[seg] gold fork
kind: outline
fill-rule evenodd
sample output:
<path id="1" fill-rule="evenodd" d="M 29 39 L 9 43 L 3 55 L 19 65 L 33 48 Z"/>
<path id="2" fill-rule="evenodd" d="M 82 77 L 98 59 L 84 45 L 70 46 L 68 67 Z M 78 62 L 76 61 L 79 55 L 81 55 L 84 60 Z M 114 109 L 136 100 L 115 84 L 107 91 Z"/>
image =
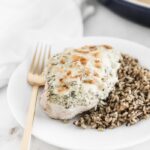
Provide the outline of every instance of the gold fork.
<path id="1" fill-rule="evenodd" d="M 44 46 L 41 45 L 43 44 L 37 44 L 36 50 L 33 57 L 31 65 L 29 70 L 27 79 L 28 83 L 32 86 L 32 93 L 27 116 L 26 125 L 25 127 L 23 136 L 21 144 L 21 150 L 28 150 L 29 148 L 31 136 L 32 129 L 35 112 L 36 103 L 37 99 L 38 91 L 39 87 L 44 85 L 45 84 L 43 72 L 46 61 L 49 59 L 50 55 L 50 47 L 46 45 Z"/>

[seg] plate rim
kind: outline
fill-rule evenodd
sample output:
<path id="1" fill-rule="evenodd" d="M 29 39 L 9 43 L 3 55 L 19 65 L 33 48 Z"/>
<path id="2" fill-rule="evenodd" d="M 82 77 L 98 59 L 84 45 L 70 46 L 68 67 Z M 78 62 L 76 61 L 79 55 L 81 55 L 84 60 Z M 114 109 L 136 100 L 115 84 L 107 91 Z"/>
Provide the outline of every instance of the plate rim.
<path id="1" fill-rule="evenodd" d="M 89 39 L 96 39 L 94 38 L 98 39 L 117 40 L 125 42 L 136 45 L 148 50 L 149 48 L 141 44 L 131 41 L 130 41 L 126 39 L 113 37 L 103 36 L 87 36 L 85 37 L 81 37 L 73 39 L 71 39 L 72 42 L 72 40 Z M 28 59 L 25 59 L 15 70 L 12 75 L 9 81 L 7 89 L 7 103 L 13 116 L 18 123 L 19 123 L 22 128 L 24 128 L 23 122 L 22 122 L 18 119 L 17 118 L 17 117 L 14 111 L 13 110 L 13 109 L 9 102 L 11 98 L 10 98 L 9 94 L 10 88 L 9 84 L 11 81 L 16 72 L 22 65 L 28 61 Z M 47 141 L 41 138 L 38 134 L 33 132 L 32 135 L 33 135 L 39 139 L 51 145 L 55 146 L 59 148 L 69 149 L 80 150 L 89 150 L 91 149 L 83 148 L 85 149 L 79 148 L 73 148 L 65 145 L 59 144 L 59 142 L 52 143 L 47 140 Z M 107 150 L 116 150 L 126 148 L 128 148 L 136 145 L 139 144 L 143 143 L 149 140 L 150 138 L 150 133 L 149 136 L 146 137 L 139 141 L 138 140 L 132 143 L 127 145 L 125 144 L 118 146 L 117 146 L 113 148 L 107 148 Z M 93 150 L 97 150 L 99 148 L 93 148 Z M 69 41 L 71 40 L 66 40 Z"/>

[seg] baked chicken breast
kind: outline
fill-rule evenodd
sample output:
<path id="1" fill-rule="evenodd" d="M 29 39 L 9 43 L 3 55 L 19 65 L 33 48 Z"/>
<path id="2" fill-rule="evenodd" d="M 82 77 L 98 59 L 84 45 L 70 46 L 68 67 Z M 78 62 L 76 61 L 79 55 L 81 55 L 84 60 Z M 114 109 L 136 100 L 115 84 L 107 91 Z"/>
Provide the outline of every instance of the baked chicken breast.
<path id="1" fill-rule="evenodd" d="M 94 107 L 98 105 L 102 99 L 105 99 L 114 86 L 118 79 L 117 75 L 117 71 L 120 65 L 119 62 L 120 56 L 119 52 L 114 49 L 108 45 L 101 45 L 97 46 L 85 46 L 80 48 L 63 50 L 63 52 L 55 55 L 50 59 L 47 66 L 45 70 L 45 74 L 46 82 L 44 91 L 40 102 L 44 110 L 51 118 L 60 119 L 64 120 L 65 119 L 70 119 L 77 115 Z"/>

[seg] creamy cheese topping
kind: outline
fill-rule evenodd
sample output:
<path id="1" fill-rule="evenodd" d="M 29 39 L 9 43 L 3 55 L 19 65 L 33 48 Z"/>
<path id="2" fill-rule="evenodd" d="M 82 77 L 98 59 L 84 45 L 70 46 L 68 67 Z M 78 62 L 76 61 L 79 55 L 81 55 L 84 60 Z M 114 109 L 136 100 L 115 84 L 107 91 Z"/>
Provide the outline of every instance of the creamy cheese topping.
<path id="1" fill-rule="evenodd" d="M 106 98 L 114 86 L 114 85 L 118 80 L 117 75 L 117 71 L 120 65 L 119 62 L 120 54 L 109 45 L 102 45 L 98 46 L 86 46 L 76 49 L 68 49 L 63 52 L 58 54 L 54 56 L 49 60 L 47 68 L 45 72 L 46 73 L 47 95 L 48 100 L 52 103 L 55 103 L 63 106 L 66 108 L 74 107 L 79 105 L 82 106 L 86 106 L 90 104 L 95 100 L 99 101 Z"/>

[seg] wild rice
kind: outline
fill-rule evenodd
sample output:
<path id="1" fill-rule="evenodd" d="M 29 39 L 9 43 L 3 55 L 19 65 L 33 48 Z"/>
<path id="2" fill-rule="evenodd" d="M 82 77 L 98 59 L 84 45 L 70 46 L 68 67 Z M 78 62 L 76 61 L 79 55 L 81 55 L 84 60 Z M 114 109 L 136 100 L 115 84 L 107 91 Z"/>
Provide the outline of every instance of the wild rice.
<path id="1" fill-rule="evenodd" d="M 127 126 L 132 125 L 140 121 L 140 120 L 148 118 L 150 115 L 150 71 L 140 66 L 140 65 L 137 59 L 131 57 L 123 54 L 121 61 L 120 59 L 121 66 L 118 72 L 119 81 L 115 86 L 114 90 L 109 94 L 108 98 L 101 103 L 100 106 L 82 114 L 80 118 L 74 122 L 75 125 L 84 128 L 90 127 L 98 130 L 101 131 L 108 128 L 115 128 L 122 125 L 126 125 Z"/>

